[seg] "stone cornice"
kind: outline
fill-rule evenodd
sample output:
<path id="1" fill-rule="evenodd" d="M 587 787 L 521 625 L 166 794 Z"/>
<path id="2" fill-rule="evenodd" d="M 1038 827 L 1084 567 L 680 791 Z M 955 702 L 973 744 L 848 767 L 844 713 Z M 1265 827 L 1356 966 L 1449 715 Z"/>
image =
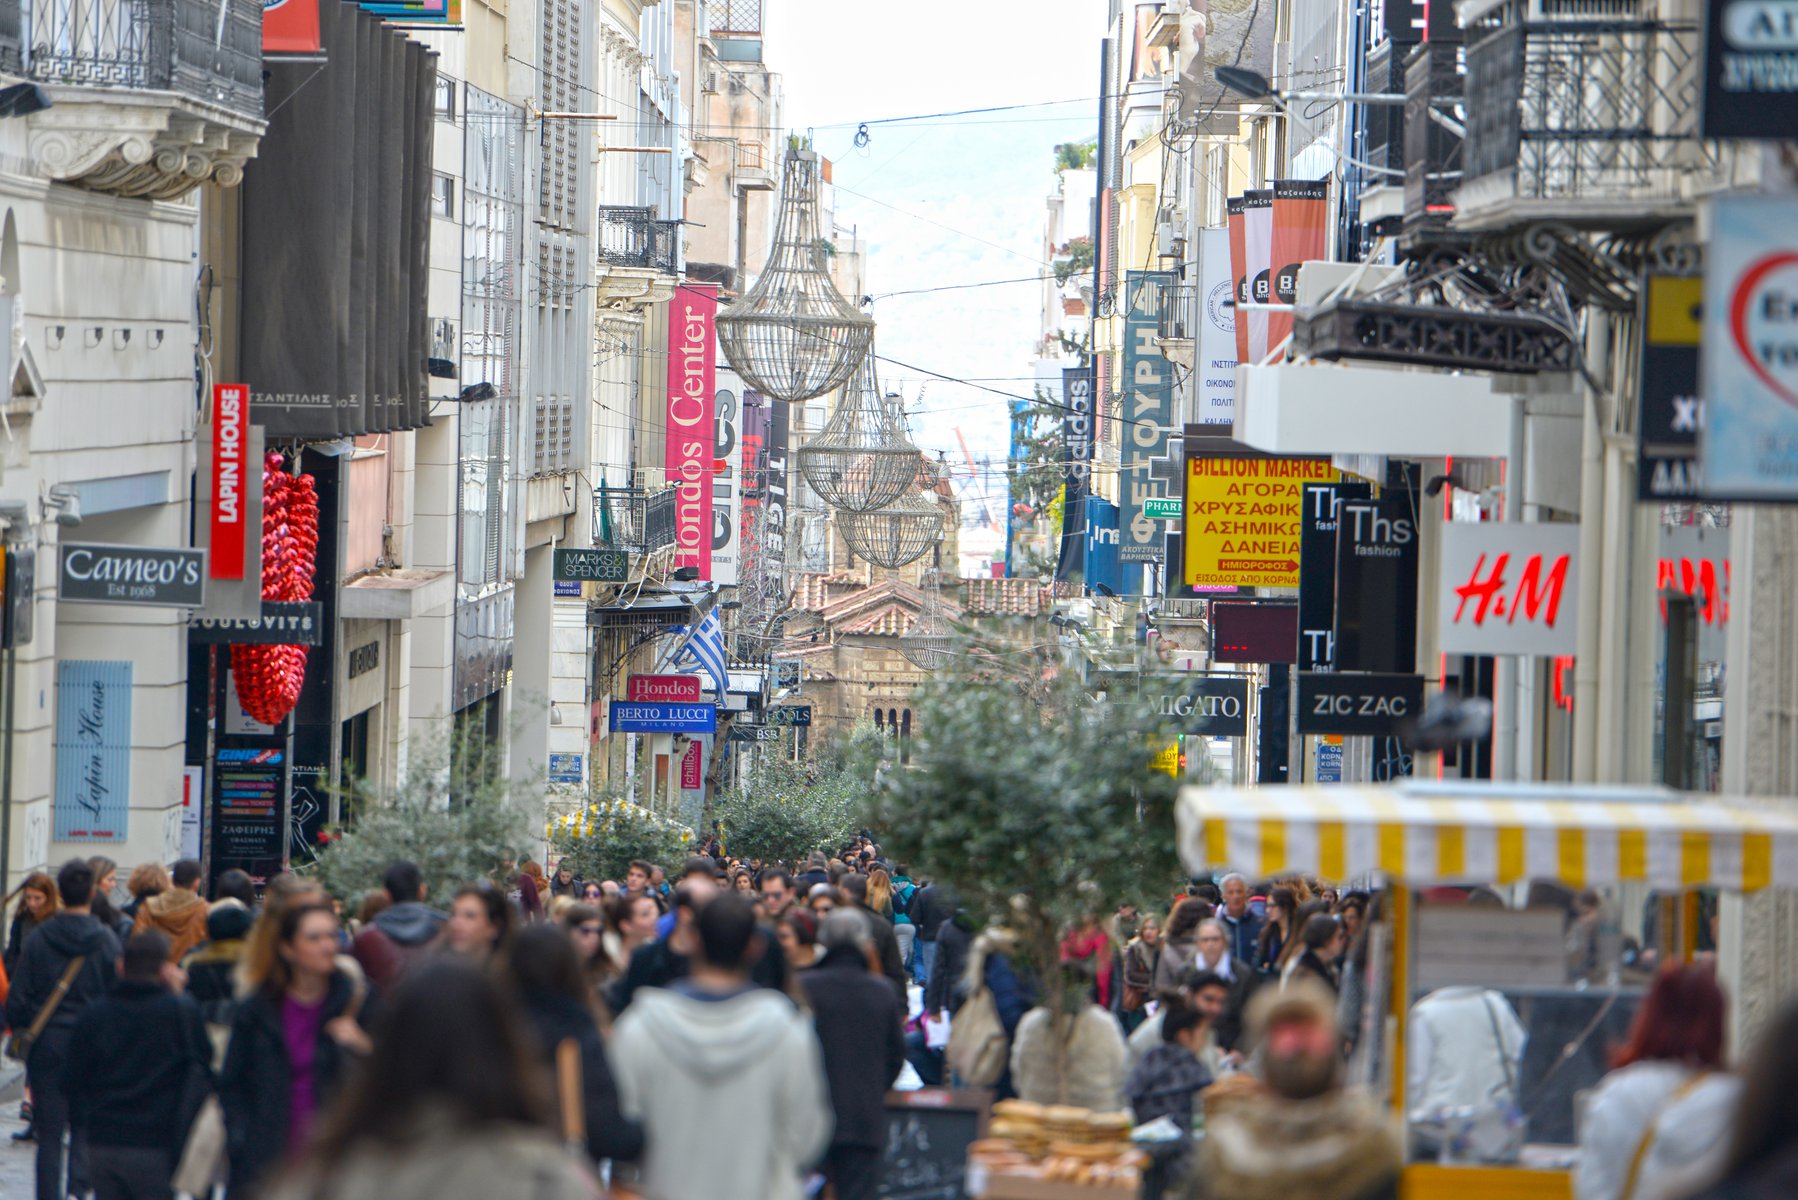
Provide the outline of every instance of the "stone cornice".
<path id="1" fill-rule="evenodd" d="M 27 118 L 29 155 L 34 170 L 50 179 L 106 194 L 160 200 L 179 200 L 209 180 L 228 187 L 242 182 L 244 164 L 256 153 L 266 122 L 168 91 L 46 84 L 54 105 Z"/>

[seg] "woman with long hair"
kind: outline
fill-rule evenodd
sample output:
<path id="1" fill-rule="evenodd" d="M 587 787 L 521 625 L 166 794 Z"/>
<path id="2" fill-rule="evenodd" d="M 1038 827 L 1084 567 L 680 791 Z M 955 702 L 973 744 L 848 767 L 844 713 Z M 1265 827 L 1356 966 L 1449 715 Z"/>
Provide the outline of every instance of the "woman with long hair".
<path id="1" fill-rule="evenodd" d="M 167 869 L 158 861 L 138 865 L 131 871 L 127 881 L 127 889 L 132 898 L 122 909 L 123 914 L 135 920 L 139 908 L 150 899 L 167 891 L 172 887 L 172 880 Z"/>
<path id="2" fill-rule="evenodd" d="M 1294 939 L 1298 927 L 1297 918 L 1298 902 L 1294 889 L 1282 885 L 1271 888 L 1266 905 L 1266 919 L 1258 936 L 1253 965 L 1264 977 L 1277 977 L 1286 945 Z"/>
<path id="3" fill-rule="evenodd" d="M 1727 1002 L 1710 969 L 1670 964 L 1657 975 L 1634 1020 L 1626 1042 L 1613 1056 L 1614 1068 L 1593 1090 L 1580 1131 L 1580 1153 L 1573 1180 L 1575 1200 L 1639 1200 L 1685 1194 L 1683 1184 L 1714 1178 L 1728 1144 L 1740 1089 L 1736 1079 L 1723 1071 Z"/>
<path id="4" fill-rule="evenodd" d="M 367 992 L 359 973 L 338 965 L 338 919 L 328 903 L 305 901 L 283 905 L 272 941 L 274 954 L 248 966 L 246 980 L 251 992 L 238 1006 L 219 1083 L 219 1097 L 226 1125 L 232 1196 L 255 1195 L 270 1171 L 307 1150 L 316 1117 L 346 1072 L 349 1055 L 366 1055 L 372 1046 L 358 1022 Z"/>
<path id="5" fill-rule="evenodd" d="M 597 996 L 599 988 L 622 973 L 622 965 L 615 956 L 616 939 L 599 909 L 583 903 L 570 903 L 562 911 L 557 922 L 571 944 L 587 986 Z"/>
<path id="6" fill-rule="evenodd" d="M 1717 1185 L 1699 1194 L 1693 1200 L 1785 1200 L 1798 1195 L 1798 1106 L 1790 1101 L 1791 1082 L 1798 1077 L 1798 1000 L 1786 1003 L 1760 1036 L 1747 1061 L 1726 1155 Z"/>
<path id="7" fill-rule="evenodd" d="M 9 979 L 16 975 L 16 965 L 26 939 L 32 932 L 60 910 L 60 897 L 55 879 L 45 872 L 32 872 L 8 900 L 18 899 L 3 956 L 3 964 Z"/>
<path id="8" fill-rule="evenodd" d="M 570 1040 L 578 1047 L 580 1084 L 587 1151 L 593 1159 L 633 1160 L 640 1154 L 644 1142 L 642 1128 L 621 1113 L 619 1098 L 602 1041 L 595 997 L 574 944 L 563 930 L 552 926 L 531 926 L 519 932 L 506 951 L 506 976 L 516 989 L 538 1048 L 541 1064 L 556 1071 L 558 1046 Z M 568 1114 L 564 1113 L 561 1127 L 567 1129 Z"/>
<path id="9" fill-rule="evenodd" d="M 501 950 L 512 935 L 516 920 L 514 908 L 504 893 L 490 883 L 462 885 L 453 895 L 449 917 L 445 925 L 445 943 L 451 951 L 470 959 L 484 960 Z"/>
<path id="10" fill-rule="evenodd" d="M 892 900 L 892 887 L 890 875 L 885 868 L 876 866 L 868 874 L 868 882 L 866 904 L 868 910 L 882 917 L 891 924 L 894 919 Z"/>
<path id="11" fill-rule="evenodd" d="M 794 971 L 811 969 L 818 960 L 817 933 L 818 921 L 812 914 L 802 909 L 793 908 L 783 915 L 776 927 L 777 938 L 787 962 Z"/>
<path id="12" fill-rule="evenodd" d="M 115 861 L 104 856 L 92 856 L 87 861 L 93 871 L 95 883 L 91 903 L 91 913 L 118 936 L 121 945 L 130 937 L 133 923 L 132 919 L 119 912 L 112 902 L 112 896 L 117 886 L 117 865 Z"/>
<path id="13" fill-rule="evenodd" d="M 1287 956 L 1282 970 L 1279 987 L 1284 991 L 1294 980 L 1308 976 L 1328 988 L 1333 996 L 1340 990 L 1339 964 L 1347 941 L 1339 918 L 1319 910 L 1310 914 L 1300 927 L 1300 936 L 1291 942 L 1298 950 Z M 1322 904 L 1321 900 L 1310 903 Z"/>
<path id="14" fill-rule="evenodd" d="M 1193 966 L 1198 952 L 1197 943 L 1198 926 L 1213 915 L 1213 908 L 1207 901 L 1191 896 L 1182 899 L 1174 906 L 1160 935 L 1160 945 L 1152 977 L 1151 992 L 1165 1000 L 1180 993 L 1186 972 Z"/>
<path id="15" fill-rule="evenodd" d="M 252 981 L 267 978 L 276 968 L 281 923 L 286 910 L 304 904 L 327 904 L 325 892 L 315 880 L 285 873 L 273 877 L 266 887 L 262 912 L 249 931 L 237 974 L 237 990 L 243 994 L 255 989 Z"/>
<path id="16" fill-rule="evenodd" d="M 1153 996 L 1154 977 L 1162 955 L 1160 919 L 1154 913 L 1145 913 L 1138 923 L 1136 935 L 1125 948 L 1122 969 L 1123 990 L 1122 1003 L 1122 1020 L 1127 1034 L 1146 1019 L 1146 1005 Z"/>
<path id="17" fill-rule="evenodd" d="M 1305 952 L 1307 947 L 1304 937 L 1305 930 L 1313 917 L 1321 915 L 1328 916 L 1328 907 L 1322 900 L 1314 899 L 1300 901 L 1291 926 L 1283 942 L 1275 963 L 1276 972 L 1283 980 L 1291 963 Z"/>
<path id="18" fill-rule="evenodd" d="M 561 1150 L 549 1129 L 549 1080 L 514 1009 L 488 974 L 465 960 L 441 956 L 418 964 L 387 997 L 376 1025 L 374 1054 L 334 1111 L 303 1167 L 271 1191 L 271 1200 L 396 1200 L 420 1196 L 439 1200 L 477 1200 L 514 1195 L 539 1200 L 597 1200 L 599 1190 L 587 1171 Z"/>

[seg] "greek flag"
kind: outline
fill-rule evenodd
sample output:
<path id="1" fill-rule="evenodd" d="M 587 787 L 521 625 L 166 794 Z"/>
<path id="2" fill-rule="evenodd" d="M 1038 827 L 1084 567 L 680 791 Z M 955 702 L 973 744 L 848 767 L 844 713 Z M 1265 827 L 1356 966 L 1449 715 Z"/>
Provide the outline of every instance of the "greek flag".
<path id="1" fill-rule="evenodd" d="M 715 605 L 693 632 L 691 637 L 675 656 L 673 662 L 674 670 L 684 673 L 704 673 L 710 677 L 718 696 L 722 698 L 728 688 L 728 672 L 725 639 L 719 610 Z"/>

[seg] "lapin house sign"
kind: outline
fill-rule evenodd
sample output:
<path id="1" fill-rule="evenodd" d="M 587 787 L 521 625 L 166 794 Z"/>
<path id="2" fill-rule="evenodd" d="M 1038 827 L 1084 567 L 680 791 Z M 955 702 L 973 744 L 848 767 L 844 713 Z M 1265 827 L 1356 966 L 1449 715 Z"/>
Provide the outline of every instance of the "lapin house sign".
<path id="1" fill-rule="evenodd" d="M 244 577 L 248 487 L 247 469 L 250 436 L 249 388 L 241 384 L 218 384 L 213 389 L 211 522 L 208 555 L 208 578 L 240 580 Z M 256 513 L 256 526 L 260 537 L 261 513 Z"/>
<path id="2" fill-rule="evenodd" d="M 682 283 L 670 308 L 669 331 L 666 472 L 676 491 L 676 568 L 693 567 L 698 580 L 711 580 L 713 525 L 712 509 L 715 438 L 714 396 L 716 363 L 715 323 L 718 304 L 718 286 Z"/>

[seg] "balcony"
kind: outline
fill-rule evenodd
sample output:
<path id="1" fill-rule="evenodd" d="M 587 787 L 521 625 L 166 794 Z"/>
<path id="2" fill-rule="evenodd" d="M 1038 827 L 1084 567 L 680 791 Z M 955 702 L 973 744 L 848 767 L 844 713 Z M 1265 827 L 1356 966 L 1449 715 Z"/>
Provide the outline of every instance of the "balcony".
<path id="1" fill-rule="evenodd" d="M 598 225 L 598 260 L 603 266 L 647 269 L 671 276 L 678 272 L 680 222 L 655 219 L 654 210 L 646 207 L 620 206 L 600 206 Z"/>
<path id="2" fill-rule="evenodd" d="M 1719 170 L 1719 147 L 1697 138 L 1703 57 L 1702 31 L 1696 24 L 1643 19 L 1638 0 L 1502 0 L 1465 8 L 1467 130 L 1464 151 L 1465 184 L 1455 193 L 1455 228 L 1484 231 L 1546 220 L 1585 229 L 1648 229 L 1692 216 L 1694 194 Z"/>
<path id="3" fill-rule="evenodd" d="M 209 180 L 231 187 L 242 180 L 243 164 L 254 155 L 264 129 L 260 2 L 253 0 L 72 0 L 27 4 L 17 0 L 0 0 L 0 71 L 36 81 L 47 90 L 55 106 L 28 118 L 29 147 L 35 167 L 53 179 L 111 195 L 177 200 Z"/>
<path id="4" fill-rule="evenodd" d="M 675 540 L 675 491 L 670 488 L 652 493 L 640 488 L 602 486 L 594 490 L 593 539 L 595 547 L 625 550 L 634 554 L 645 555 L 673 545 Z"/>
<path id="5" fill-rule="evenodd" d="M 1158 342 L 1161 353 L 1171 361 L 1190 368 L 1195 360 L 1195 341 L 1197 330 L 1197 287 L 1191 284 L 1179 284 L 1164 288 L 1158 327 Z"/>

